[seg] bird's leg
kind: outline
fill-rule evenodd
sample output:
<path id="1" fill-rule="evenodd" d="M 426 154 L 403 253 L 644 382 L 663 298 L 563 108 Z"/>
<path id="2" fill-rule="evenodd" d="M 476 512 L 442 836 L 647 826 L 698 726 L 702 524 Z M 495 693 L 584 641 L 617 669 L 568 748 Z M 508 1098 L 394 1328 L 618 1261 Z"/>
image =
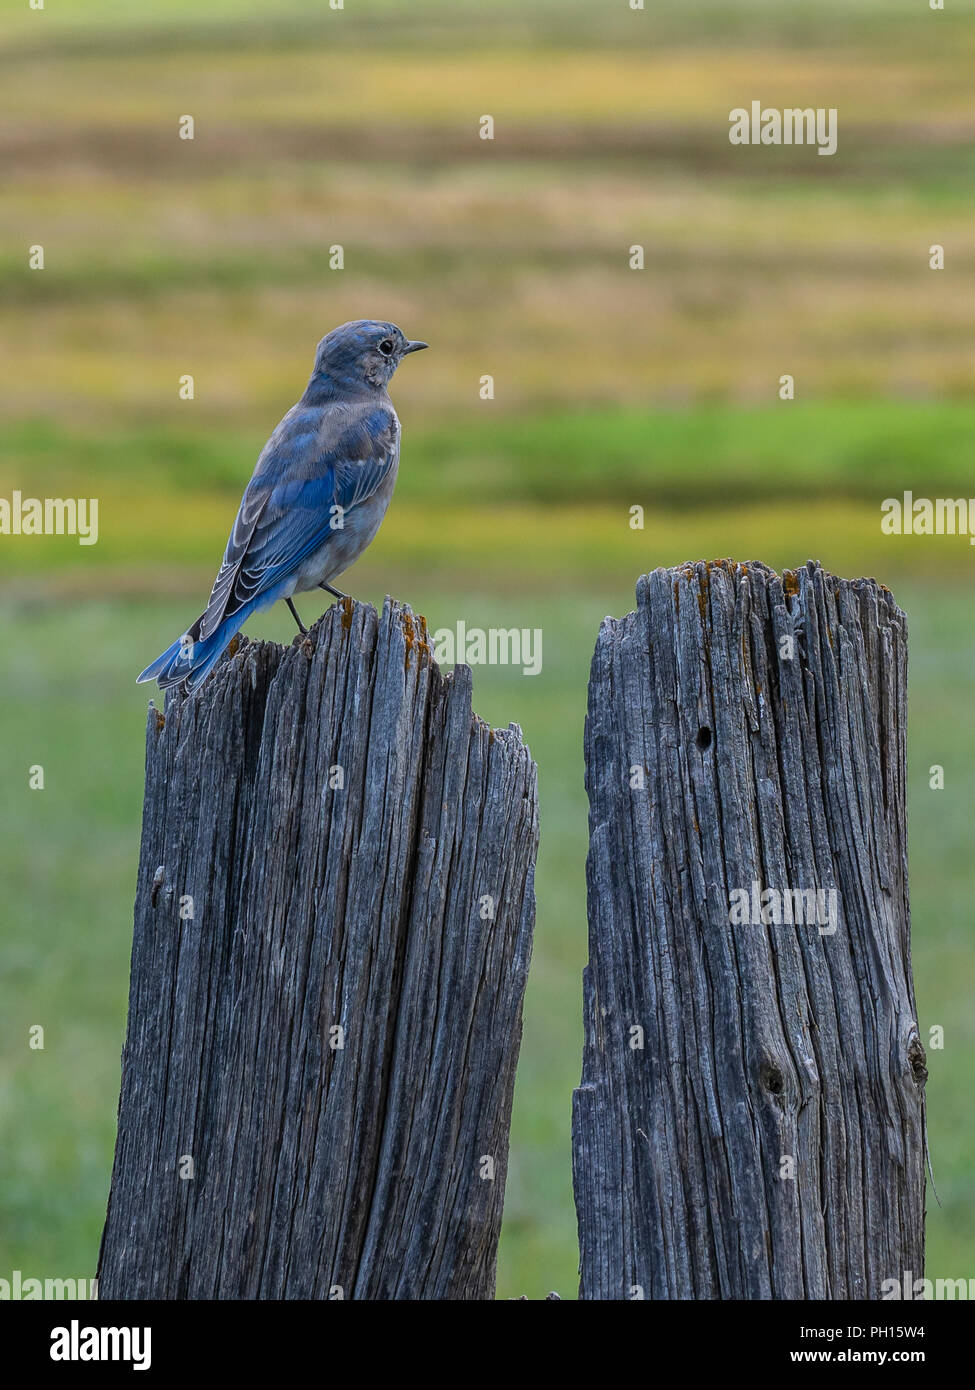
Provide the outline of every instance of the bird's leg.
<path id="1" fill-rule="evenodd" d="M 308 630 L 303 624 L 291 598 L 287 598 L 286 602 L 297 624 L 300 634 L 307 635 Z"/>
<path id="2" fill-rule="evenodd" d="M 338 599 L 345 599 L 347 596 L 328 584 L 323 582 L 318 586 L 323 590 L 328 592 Z"/>

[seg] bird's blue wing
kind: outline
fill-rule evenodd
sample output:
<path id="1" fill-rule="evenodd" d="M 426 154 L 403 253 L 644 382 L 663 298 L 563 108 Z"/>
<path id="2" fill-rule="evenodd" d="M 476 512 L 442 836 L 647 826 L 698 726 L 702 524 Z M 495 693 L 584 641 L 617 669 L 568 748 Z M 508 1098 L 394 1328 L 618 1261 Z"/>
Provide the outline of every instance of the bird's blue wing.
<path id="1" fill-rule="evenodd" d="M 373 494 L 396 464 L 399 450 L 399 425 L 393 410 L 370 402 L 367 407 L 347 407 L 324 416 L 322 410 L 297 406 L 279 425 L 265 447 L 243 498 L 206 611 L 199 622 L 199 639 L 206 639 L 225 620 L 288 577 L 335 532 L 331 524 L 338 508 L 346 515 Z"/>

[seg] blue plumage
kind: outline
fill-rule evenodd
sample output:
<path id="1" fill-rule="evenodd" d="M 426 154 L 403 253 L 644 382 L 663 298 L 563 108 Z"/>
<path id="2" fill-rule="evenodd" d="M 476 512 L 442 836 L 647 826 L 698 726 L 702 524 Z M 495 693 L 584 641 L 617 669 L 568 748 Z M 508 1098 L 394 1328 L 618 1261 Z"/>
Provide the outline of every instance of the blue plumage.
<path id="1" fill-rule="evenodd" d="M 265 445 L 243 497 L 206 610 L 179 640 L 142 672 L 137 681 L 156 680 L 162 689 L 178 685 L 188 692 L 200 686 L 249 614 L 284 598 L 301 628 L 291 595 L 320 587 L 338 595 L 330 583 L 347 569 L 373 539 L 389 505 L 399 465 L 400 425 L 386 388 L 402 357 L 428 345 L 408 340 L 394 324 L 377 321 L 355 321 L 336 329 L 319 342 L 313 373 L 301 400 L 285 415 Z"/>

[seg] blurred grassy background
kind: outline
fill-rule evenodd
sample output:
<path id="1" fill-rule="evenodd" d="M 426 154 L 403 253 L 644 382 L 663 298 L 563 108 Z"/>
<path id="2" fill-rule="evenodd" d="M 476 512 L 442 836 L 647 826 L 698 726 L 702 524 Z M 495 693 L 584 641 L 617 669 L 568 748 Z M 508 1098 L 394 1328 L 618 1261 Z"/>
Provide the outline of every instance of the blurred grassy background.
<path id="1" fill-rule="evenodd" d="M 393 387 L 406 438 L 397 496 L 379 539 L 349 581 L 355 595 L 378 603 L 388 590 L 442 624 L 542 626 L 545 668 L 534 680 L 497 667 L 475 670 L 475 707 L 494 723 L 521 722 L 539 764 L 542 808 L 537 934 L 514 1119 L 498 1296 L 574 1294 L 576 1253 L 569 1165 L 570 1094 L 581 1067 L 580 973 L 586 954 L 581 734 L 588 663 L 600 617 L 632 608 L 633 581 L 646 568 L 720 554 L 793 566 L 812 556 L 842 574 L 876 573 L 911 615 L 911 858 L 920 1027 L 945 1026 L 945 1051 L 929 1052 L 931 1147 L 941 1205 L 930 1212 L 928 1276 L 968 1277 L 974 1236 L 971 793 L 975 735 L 964 716 L 974 682 L 972 551 L 964 538 L 881 537 L 878 504 L 887 495 L 968 496 L 973 426 L 975 36 L 960 4 L 936 14 L 913 0 L 655 2 L 642 14 L 618 0 L 359 0 L 346 11 L 239 0 L 60 0 L 45 11 L 4 13 L 0 38 L 0 253 L 5 329 L 0 347 L 0 494 L 99 497 L 100 541 L 0 537 L 0 624 L 6 656 L 0 705 L 2 924 L 0 944 L 0 1269 L 78 1278 L 93 1272 L 110 1171 L 138 843 L 146 694 L 132 677 L 195 616 L 206 597 L 243 484 L 271 427 L 304 386 L 318 336 L 349 317 L 389 317 L 435 349 L 405 365 Z M 839 153 L 729 146 L 728 111 L 755 98 L 768 105 L 839 107 Z M 250 635 L 290 639 L 290 616 L 274 611 L 249 624 Z M 796 375 L 796 403 L 777 400 L 778 377 Z M 46 1050 L 27 1051 L 26 1028 L 45 1025 Z M 46 790 L 29 792 L 26 767 L 44 765 Z M 947 270 L 927 268 L 931 243 L 946 245 Z M 27 270 L 27 247 L 44 244 L 46 269 Z M 930 764 L 946 766 L 946 790 L 928 790 Z M 176 138 L 180 115 L 195 116 L 195 141 Z M 483 113 L 496 117 L 496 140 L 476 138 Z M 627 268 L 632 244 L 646 246 L 646 270 Z M 181 374 L 195 376 L 196 399 L 177 399 Z M 482 374 L 495 376 L 496 400 L 478 399 Z M 645 530 L 628 528 L 631 505 L 646 507 Z M 332 244 L 345 246 L 345 270 L 328 268 Z"/>

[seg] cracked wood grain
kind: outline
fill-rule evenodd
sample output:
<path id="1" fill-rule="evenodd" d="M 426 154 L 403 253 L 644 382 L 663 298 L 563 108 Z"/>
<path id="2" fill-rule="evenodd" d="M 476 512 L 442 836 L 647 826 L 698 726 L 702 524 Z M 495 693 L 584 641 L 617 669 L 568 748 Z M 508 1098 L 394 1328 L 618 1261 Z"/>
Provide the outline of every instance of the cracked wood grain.
<path id="1" fill-rule="evenodd" d="M 272 1299 L 492 1299 L 513 1087 L 534 918 L 533 872 L 537 842 L 536 770 L 517 726 L 494 731 L 471 713 L 471 672 L 461 665 L 444 678 L 430 656 L 423 620 L 388 598 L 382 612 L 345 600 L 288 650 L 271 643 L 243 644 L 193 697 L 169 699 L 164 717 L 149 707 L 146 785 L 116 1155 L 99 1265 L 101 1298 Z"/>
<path id="2" fill-rule="evenodd" d="M 584 1299 L 877 1299 L 885 1280 L 924 1272 L 924 1065 L 911 972 L 905 802 L 907 622 L 888 591 L 873 580 L 840 580 L 813 564 L 780 577 L 763 565 L 723 561 L 656 571 L 638 581 L 638 611 L 601 626 L 591 669 L 585 750 L 590 811 L 589 897 L 590 957 L 584 977 L 585 1035 L 583 1074 L 573 1105 L 573 1161 Z M 823 890 L 823 910 L 791 923 L 766 890 Z"/>

